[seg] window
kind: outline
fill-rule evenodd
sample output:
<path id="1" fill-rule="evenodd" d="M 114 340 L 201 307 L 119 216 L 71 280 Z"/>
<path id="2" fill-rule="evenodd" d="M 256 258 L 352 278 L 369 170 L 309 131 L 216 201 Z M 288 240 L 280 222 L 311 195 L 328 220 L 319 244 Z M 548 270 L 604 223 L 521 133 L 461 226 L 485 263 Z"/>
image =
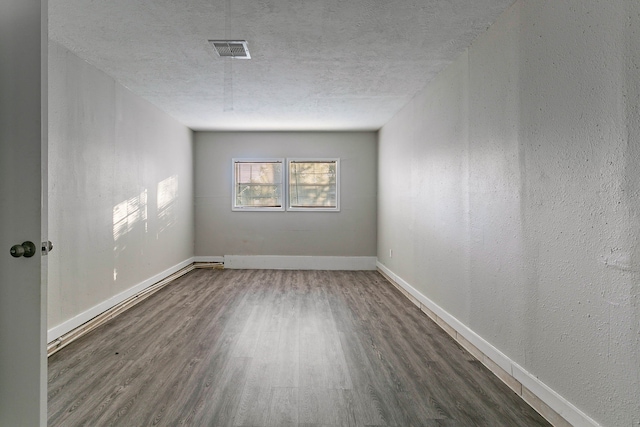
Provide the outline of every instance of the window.
<path id="1" fill-rule="evenodd" d="M 233 210 L 252 211 L 284 211 L 283 194 L 283 184 L 284 180 L 283 159 L 233 159 Z"/>
<path id="2" fill-rule="evenodd" d="M 288 210 L 295 211 L 339 211 L 339 159 L 288 159 L 288 183 L 289 187 Z"/>
<path id="3" fill-rule="evenodd" d="M 233 200 L 232 211 L 285 211 L 285 194 L 284 189 L 288 186 L 286 210 L 293 211 L 333 211 L 337 213 L 340 209 L 339 178 L 340 172 L 339 159 L 335 158 L 329 159 L 297 158 L 287 160 L 286 177 L 285 182 L 285 174 L 284 159 L 233 159 Z"/>

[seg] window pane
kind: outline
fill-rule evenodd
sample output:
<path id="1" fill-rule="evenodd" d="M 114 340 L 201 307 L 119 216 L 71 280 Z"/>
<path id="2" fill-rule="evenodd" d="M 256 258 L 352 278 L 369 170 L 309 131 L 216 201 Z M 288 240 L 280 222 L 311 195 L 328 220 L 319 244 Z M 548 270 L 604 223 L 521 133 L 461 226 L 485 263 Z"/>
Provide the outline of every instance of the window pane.
<path id="1" fill-rule="evenodd" d="M 235 162 L 235 207 L 282 207 L 282 162 Z"/>
<path id="2" fill-rule="evenodd" d="M 296 208 L 337 208 L 337 186 L 336 161 L 290 161 L 289 182 L 290 206 Z"/>

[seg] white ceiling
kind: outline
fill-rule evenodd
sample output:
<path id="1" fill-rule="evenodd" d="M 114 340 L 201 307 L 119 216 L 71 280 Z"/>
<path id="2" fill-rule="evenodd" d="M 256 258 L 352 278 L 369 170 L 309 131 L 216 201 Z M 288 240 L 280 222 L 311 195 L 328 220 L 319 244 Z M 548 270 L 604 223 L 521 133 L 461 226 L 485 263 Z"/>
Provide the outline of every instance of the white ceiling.
<path id="1" fill-rule="evenodd" d="M 49 37 L 102 70 L 130 89 L 194 130 L 376 130 L 383 125 L 442 69 L 451 62 L 511 4 L 512 0 L 103 0 L 49 0 Z M 217 57 L 208 39 L 247 39 L 252 60 L 236 60 Z"/>

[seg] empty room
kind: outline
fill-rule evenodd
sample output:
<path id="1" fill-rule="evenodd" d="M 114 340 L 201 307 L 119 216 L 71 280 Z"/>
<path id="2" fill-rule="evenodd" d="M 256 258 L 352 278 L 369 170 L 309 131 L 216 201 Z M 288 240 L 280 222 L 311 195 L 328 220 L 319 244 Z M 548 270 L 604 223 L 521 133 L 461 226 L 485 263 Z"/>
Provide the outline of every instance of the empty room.
<path id="1" fill-rule="evenodd" d="M 378 1 L 191 0 L 175 1 L 5 0 L 0 6 L 0 237 L 5 251 L 0 260 L 0 426 L 379 426 L 583 426 L 640 427 L 640 1 L 634 0 L 470 0 Z"/>

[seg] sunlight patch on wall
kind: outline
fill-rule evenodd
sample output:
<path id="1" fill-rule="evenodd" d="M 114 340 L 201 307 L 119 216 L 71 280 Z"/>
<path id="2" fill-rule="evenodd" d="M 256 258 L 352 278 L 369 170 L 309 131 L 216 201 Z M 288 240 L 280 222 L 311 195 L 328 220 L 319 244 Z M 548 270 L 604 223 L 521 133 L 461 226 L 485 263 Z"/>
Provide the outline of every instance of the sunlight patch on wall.
<path id="1" fill-rule="evenodd" d="M 158 183 L 157 190 L 157 212 L 159 224 L 158 231 L 158 235 L 165 230 L 173 225 L 176 221 L 175 206 L 178 195 L 178 175 L 173 175 Z"/>
<path id="2" fill-rule="evenodd" d="M 147 190 L 145 189 L 138 195 L 128 199 L 116 205 L 113 209 L 113 237 L 116 242 L 121 238 L 132 230 L 137 223 L 142 222 L 144 225 L 146 231 L 147 223 Z"/>

